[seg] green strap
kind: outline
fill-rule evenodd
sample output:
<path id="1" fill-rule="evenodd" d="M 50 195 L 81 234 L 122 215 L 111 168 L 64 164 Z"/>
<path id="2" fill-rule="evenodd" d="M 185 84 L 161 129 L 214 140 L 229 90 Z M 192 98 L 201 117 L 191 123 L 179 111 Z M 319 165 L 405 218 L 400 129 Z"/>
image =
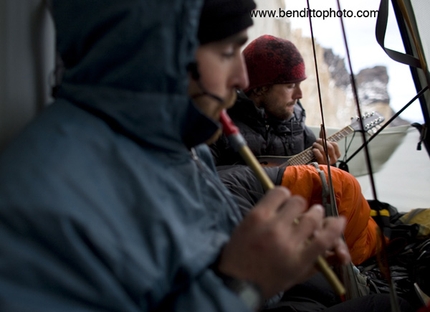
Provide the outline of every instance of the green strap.
<path id="1" fill-rule="evenodd" d="M 415 67 L 421 68 L 421 65 L 419 59 L 411 55 L 399 52 L 385 47 L 385 38 L 388 19 L 389 5 L 389 0 L 381 0 L 378 14 L 376 24 L 375 33 L 377 42 L 386 53 L 389 57 L 398 62 Z"/>

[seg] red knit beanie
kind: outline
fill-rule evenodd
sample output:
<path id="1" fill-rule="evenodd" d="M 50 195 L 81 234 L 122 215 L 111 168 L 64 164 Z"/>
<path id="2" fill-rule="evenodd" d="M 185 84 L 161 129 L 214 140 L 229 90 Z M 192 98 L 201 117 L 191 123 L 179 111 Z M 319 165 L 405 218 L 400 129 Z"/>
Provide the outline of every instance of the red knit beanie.
<path id="1" fill-rule="evenodd" d="M 306 78 L 304 61 L 300 53 L 293 43 L 287 40 L 269 35 L 263 35 L 250 42 L 248 46 L 244 49 L 243 54 L 246 63 L 249 79 L 249 86 L 243 91 L 247 92 L 256 88 L 276 84 L 282 84 L 293 83 L 302 81 Z"/>

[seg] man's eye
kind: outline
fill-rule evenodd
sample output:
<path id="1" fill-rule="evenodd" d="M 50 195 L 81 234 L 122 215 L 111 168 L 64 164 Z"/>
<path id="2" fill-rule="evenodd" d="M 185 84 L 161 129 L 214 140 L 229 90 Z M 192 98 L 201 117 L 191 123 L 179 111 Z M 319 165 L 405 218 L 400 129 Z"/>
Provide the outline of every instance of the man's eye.
<path id="1" fill-rule="evenodd" d="M 229 45 L 227 46 L 226 46 L 220 51 L 223 58 L 231 58 L 235 57 L 237 53 L 240 53 L 240 49 L 235 47 L 234 45 Z"/>
<path id="2" fill-rule="evenodd" d="M 230 58 L 234 56 L 235 52 L 234 54 L 234 51 L 226 51 L 228 52 L 223 52 L 222 55 L 222 57 L 226 58 Z"/>

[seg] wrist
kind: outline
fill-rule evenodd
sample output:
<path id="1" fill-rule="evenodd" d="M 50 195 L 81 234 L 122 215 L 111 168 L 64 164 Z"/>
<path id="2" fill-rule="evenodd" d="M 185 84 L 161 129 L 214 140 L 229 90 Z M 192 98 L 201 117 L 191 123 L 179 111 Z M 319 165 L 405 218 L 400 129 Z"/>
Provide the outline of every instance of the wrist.
<path id="1" fill-rule="evenodd" d="M 264 302 L 264 298 L 261 291 L 260 287 L 256 284 L 247 280 L 239 279 L 221 272 L 218 267 L 216 263 L 212 268 L 214 272 L 222 281 L 224 285 L 238 296 L 245 304 L 247 306 L 254 311 L 256 311 L 262 306 Z"/>

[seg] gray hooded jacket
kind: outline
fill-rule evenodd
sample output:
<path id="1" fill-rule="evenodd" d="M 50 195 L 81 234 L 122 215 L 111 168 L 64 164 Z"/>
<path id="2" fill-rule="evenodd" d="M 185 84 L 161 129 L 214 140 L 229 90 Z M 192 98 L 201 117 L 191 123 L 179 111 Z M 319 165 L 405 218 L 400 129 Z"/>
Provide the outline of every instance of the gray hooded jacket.
<path id="1" fill-rule="evenodd" d="M 210 268 L 240 218 L 230 195 L 216 175 L 208 148 L 200 144 L 211 135 L 218 126 L 198 112 L 187 97 L 187 77 L 186 66 L 193 58 L 196 42 L 195 37 L 201 0 L 120 0 L 53 0 L 52 8 L 57 34 L 57 48 L 64 63 L 64 77 L 56 93 L 56 100 L 12 142 L 0 157 L 0 311 L 56 311 L 248 311 L 242 301 L 223 284 Z"/>

